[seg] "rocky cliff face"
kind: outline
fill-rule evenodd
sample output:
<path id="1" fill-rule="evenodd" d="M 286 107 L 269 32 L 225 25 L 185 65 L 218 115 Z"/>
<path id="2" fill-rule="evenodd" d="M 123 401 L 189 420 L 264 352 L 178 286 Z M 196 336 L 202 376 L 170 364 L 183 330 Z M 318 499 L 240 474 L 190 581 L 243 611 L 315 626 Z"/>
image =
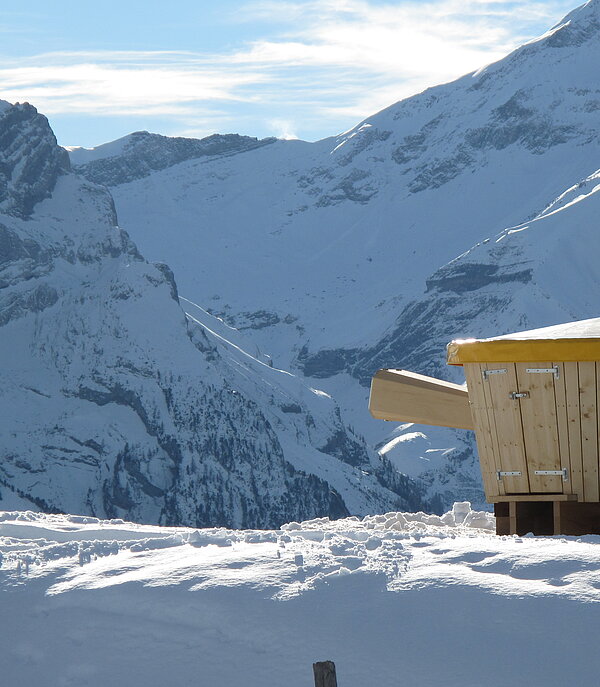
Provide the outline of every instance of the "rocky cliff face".
<path id="1" fill-rule="evenodd" d="M 67 152 L 59 147 L 45 117 L 37 112 L 35 108 L 27 103 L 10 106 L 2 101 L 0 105 L 0 208 L 2 212 L 19 217 L 28 217 L 36 203 L 49 196 L 60 174 L 67 172 L 71 168 Z"/>
<path id="2" fill-rule="evenodd" d="M 0 503 L 13 495 L 44 510 L 72 512 L 169 524 L 266 527 L 314 516 L 338 517 L 349 513 L 420 504 L 419 491 L 411 481 L 399 479 L 343 422 L 332 399 L 237 349 L 225 348 L 181 309 L 173 274 L 165 264 L 148 264 L 117 222 L 113 201 L 107 189 L 68 172 L 64 151 L 58 147 L 46 120 L 30 106 L 3 105 L 0 115 L 2 169 L 6 183 L 0 225 L 0 393 L 1 422 Z"/>
<path id="3" fill-rule="evenodd" d="M 273 143 L 277 139 L 271 138 L 259 140 L 255 138 L 236 134 L 221 135 L 215 134 L 200 140 L 180 137 L 168 137 L 139 130 L 116 142 L 93 149 L 75 149 L 71 151 L 75 171 L 81 173 L 91 181 L 108 186 L 115 186 L 146 177 L 152 173 L 191 159 L 208 158 L 229 156 L 248 151 Z"/>

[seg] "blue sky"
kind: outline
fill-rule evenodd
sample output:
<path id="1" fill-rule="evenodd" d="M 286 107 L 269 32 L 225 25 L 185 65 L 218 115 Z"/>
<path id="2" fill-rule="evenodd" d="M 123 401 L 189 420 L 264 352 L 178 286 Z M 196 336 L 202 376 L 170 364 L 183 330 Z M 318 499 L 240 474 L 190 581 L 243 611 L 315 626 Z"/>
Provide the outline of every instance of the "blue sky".
<path id="1" fill-rule="evenodd" d="M 499 58 L 518 45 L 544 32 L 578 4 L 572 1 L 434 0 L 384 2 L 379 0 L 247 0 L 160 0 L 104 0 L 100 3 L 87 0 L 28 0 L 25 10 L 0 10 L 0 99 L 30 102 L 47 115 L 61 144 L 94 146 L 142 128 L 167 135 L 205 136 L 215 132 L 300 138 L 314 140 L 345 131 L 366 116 L 427 87 L 452 79 Z"/>

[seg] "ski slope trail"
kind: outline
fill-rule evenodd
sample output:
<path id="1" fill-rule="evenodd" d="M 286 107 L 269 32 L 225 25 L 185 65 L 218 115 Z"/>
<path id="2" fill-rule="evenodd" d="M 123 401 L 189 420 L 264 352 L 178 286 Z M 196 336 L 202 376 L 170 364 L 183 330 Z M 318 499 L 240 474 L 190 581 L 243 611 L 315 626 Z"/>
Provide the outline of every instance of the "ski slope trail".
<path id="1" fill-rule="evenodd" d="M 596 637 L 600 583 L 600 537 L 495 537 L 492 515 L 471 510 L 468 503 L 458 503 L 442 517 L 413 513 L 393 513 L 332 521 L 321 519 L 284 525 L 278 530 L 247 530 L 168 528 L 86 517 L 18 512 L 0 512 L 0 582 L 2 601 L 0 648 L 3 685 L 152 686 L 156 685 L 242 687 L 277 685 L 303 687 L 312 684 L 311 663 L 328 658 L 336 662 L 340 687 L 411 685 L 469 686 L 594 684 L 600 666 Z"/>

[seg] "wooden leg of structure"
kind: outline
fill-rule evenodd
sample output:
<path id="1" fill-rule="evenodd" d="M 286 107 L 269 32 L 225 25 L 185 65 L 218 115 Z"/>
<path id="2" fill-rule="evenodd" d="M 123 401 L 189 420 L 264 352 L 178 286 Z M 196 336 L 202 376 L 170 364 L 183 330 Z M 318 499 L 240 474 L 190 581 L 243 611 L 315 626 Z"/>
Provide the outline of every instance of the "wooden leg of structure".
<path id="1" fill-rule="evenodd" d="M 496 518 L 496 535 L 510 535 L 509 502 L 494 503 L 494 514 Z"/>
<path id="2" fill-rule="evenodd" d="M 518 534 L 517 519 L 517 503 L 512 501 L 509 504 L 509 533 L 512 535 Z"/>
<path id="3" fill-rule="evenodd" d="M 509 501 L 494 504 L 494 511 L 496 518 L 496 535 L 524 535 L 530 532 L 539 536 L 557 535 L 559 534 L 577 536 L 588 534 L 600 534 L 600 503 L 582 503 L 571 501 Z"/>
<path id="4" fill-rule="evenodd" d="M 557 501 L 553 501 L 553 534 L 562 534 L 561 527 L 561 514 L 562 516 L 561 502 Z"/>
<path id="5" fill-rule="evenodd" d="M 560 534 L 576 536 L 588 534 L 600 534 L 600 503 L 557 502 L 554 503 L 555 515 L 555 534 Z"/>

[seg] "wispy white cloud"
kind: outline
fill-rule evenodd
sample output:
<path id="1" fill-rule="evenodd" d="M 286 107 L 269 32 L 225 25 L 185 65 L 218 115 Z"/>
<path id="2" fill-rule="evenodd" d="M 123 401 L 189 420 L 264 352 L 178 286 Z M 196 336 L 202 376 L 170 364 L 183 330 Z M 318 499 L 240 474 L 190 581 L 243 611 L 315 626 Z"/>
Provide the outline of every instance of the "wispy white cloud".
<path id="1" fill-rule="evenodd" d="M 372 70 L 389 76 L 429 74 L 431 70 L 442 74 L 477 68 L 481 59 L 499 57 L 531 35 L 532 25 L 545 21 L 552 22 L 571 2 L 505 2 L 501 0 L 435 0 L 427 2 L 407 2 L 382 5 L 361 0 L 324 0 L 308 2 L 258 2 L 245 8 L 274 21 L 284 21 L 286 16 L 293 17 L 293 27 L 278 40 L 256 41 L 248 52 L 240 52 L 234 59 L 262 64 L 276 63 L 351 66 L 361 71 Z"/>
<path id="2" fill-rule="evenodd" d="M 244 68 L 224 70 L 186 54 L 118 53 L 102 53 L 92 54 L 67 53 L 44 55 L 28 59 L 30 65 L 0 67 L 0 92 L 6 100 L 29 100 L 49 114 L 65 111 L 93 112 L 99 114 L 152 112 L 156 114 L 169 114 L 186 113 L 199 102 L 215 104 L 253 98 L 252 94 L 243 95 L 247 85 L 258 86 L 267 79 L 262 73 Z"/>
<path id="3" fill-rule="evenodd" d="M 271 125 L 274 133 L 284 136 L 302 135 L 311 119 L 360 118 L 430 85 L 452 79 L 503 56 L 506 52 L 560 18 L 571 5 L 571 0 L 532 1 L 476 0 L 436 0 L 383 3 L 365 0 L 311 0 L 300 2 L 275 2 L 264 0 L 246 3 L 237 16 L 237 21 L 272 22 L 280 31 L 275 38 L 265 30 L 269 38 L 258 38 L 224 54 L 160 51 L 63 52 L 34 56 L 14 64 L 4 59 L 0 71 L 0 96 L 8 101 L 30 101 L 47 114 L 80 113 L 99 115 L 154 115 L 173 118 L 180 131 L 196 131 L 209 124 L 234 122 L 236 112 L 252 111 Z"/>

